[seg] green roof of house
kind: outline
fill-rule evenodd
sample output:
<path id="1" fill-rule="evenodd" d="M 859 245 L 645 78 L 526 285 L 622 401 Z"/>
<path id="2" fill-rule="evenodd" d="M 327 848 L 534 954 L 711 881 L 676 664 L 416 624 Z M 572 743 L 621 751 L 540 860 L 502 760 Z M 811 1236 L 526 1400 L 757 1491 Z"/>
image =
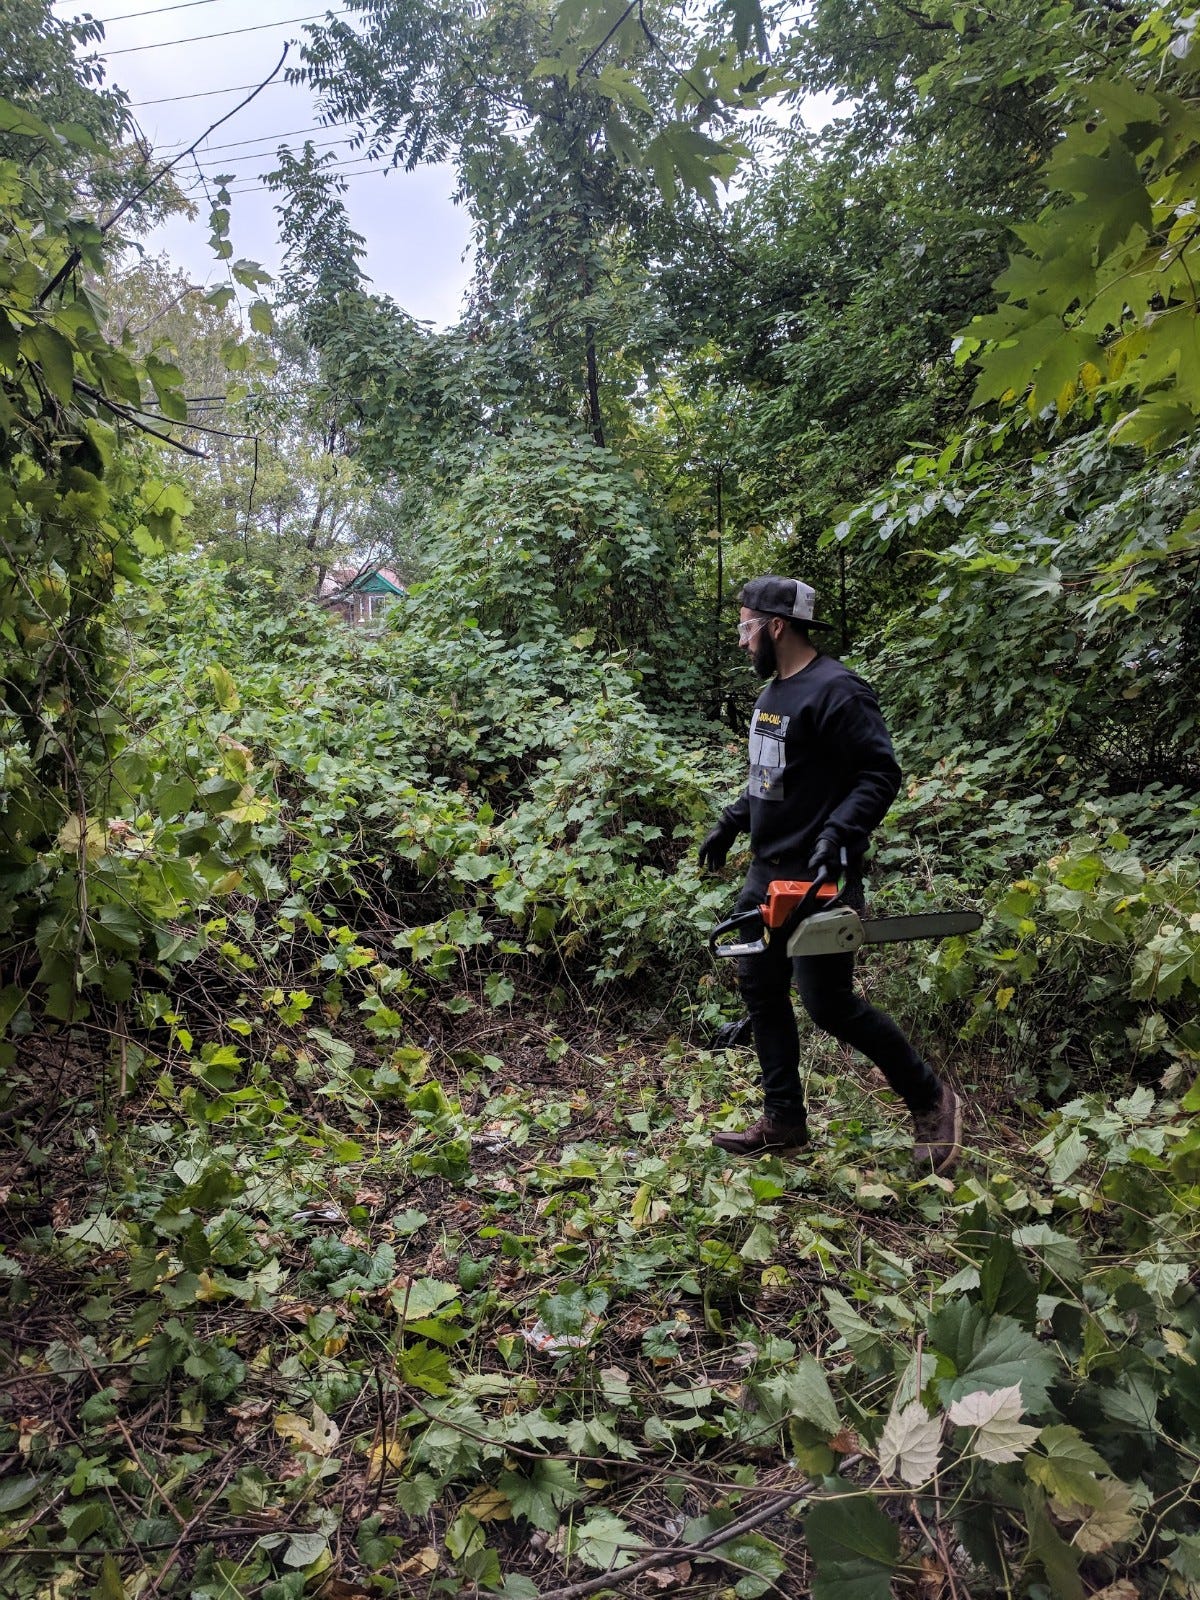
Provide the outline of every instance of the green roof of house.
<path id="1" fill-rule="evenodd" d="M 394 573 L 386 569 L 374 568 L 358 575 L 343 586 L 343 593 L 358 592 L 372 594 L 387 594 L 402 595 L 406 593 L 405 587 Z"/>

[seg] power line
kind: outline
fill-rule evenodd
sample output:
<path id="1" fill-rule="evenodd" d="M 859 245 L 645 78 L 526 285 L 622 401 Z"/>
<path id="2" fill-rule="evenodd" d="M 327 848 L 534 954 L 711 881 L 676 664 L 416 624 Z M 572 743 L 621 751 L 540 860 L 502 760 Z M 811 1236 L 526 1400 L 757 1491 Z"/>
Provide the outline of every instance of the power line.
<path id="1" fill-rule="evenodd" d="M 267 143 L 329 129 L 351 127 L 351 123 L 329 123 L 296 130 L 286 130 L 279 133 L 207 147 L 203 152 L 207 155 L 218 151 L 239 148 L 252 144 Z M 168 145 L 159 147 L 159 153 L 164 155 L 180 148 L 187 148 L 183 142 L 177 145 Z"/>
<path id="2" fill-rule="evenodd" d="M 369 160 L 362 163 L 351 163 L 335 165 L 322 169 L 319 175 L 353 173 L 366 176 L 370 170 L 377 174 L 392 172 L 393 168 Z M 264 182 L 246 184 L 240 187 L 230 188 L 226 191 L 231 197 L 243 194 L 262 191 L 270 187 Z M 242 177 L 249 177 L 248 173 Z"/>
<path id="3" fill-rule="evenodd" d="M 130 110 L 153 105 L 168 104 L 199 98 L 205 98 L 241 91 L 255 87 L 253 83 L 208 91 L 202 91 L 189 94 L 168 96 L 141 102 L 130 102 Z M 266 86 L 289 86 L 286 80 L 277 80 Z"/>
<path id="4" fill-rule="evenodd" d="M 178 3 L 151 8 L 140 12 L 121 14 L 115 16 L 96 18 L 92 19 L 104 25 L 125 20 L 133 20 L 154 15 L 215 3 L 215 0 L 178 0 Z"/>
<path id="5" fill-rule="evenodd" d="M 274 160 L 275 150 L 269 149 L 254 151 L 241 155 L 223 157 L 222 162 L 215 165 L 221 166 L 234 165 L 259 160 L 263 161 Z M 333 149 L 348 145 L 352 142 L 348 139 L 330 141 L 312 146 L 315 150 Z M 208 152 L 200 152 L 208 159 Z"/>
<path id="6" fill-rule="evenodd" d="M 136 53 L 152 49 L 176 46 L 187 43 L 226 38 L 271 29 L 348 14 L 344 9 L 259 24 L 247 27 L 141 45 L 102 52 L 106 58 L 128 53 Z"/>

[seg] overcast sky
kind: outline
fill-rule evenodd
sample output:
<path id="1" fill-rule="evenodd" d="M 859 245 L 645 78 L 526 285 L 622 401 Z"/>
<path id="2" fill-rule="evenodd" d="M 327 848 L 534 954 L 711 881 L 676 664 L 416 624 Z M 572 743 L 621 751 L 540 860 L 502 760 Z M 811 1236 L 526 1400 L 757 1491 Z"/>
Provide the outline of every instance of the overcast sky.
<path id="1" fill-rule="evenodd" d="M 200 284 L 225 282 L 227 268 L 212 255 L 207 225 L 214 175 L 232 173 L 231 237 L 234 253 L 275 270 L 279 264 L 275 197 L 262 186 L 261 175 L 276 166 L 275 151 L 281 140 L 298 150 L 307 136 L 348 166 L 346 202 L 352 226 L 366 237 L 365 269 L 376 291 L 390 295 L 415 317 L 442 325 L 455 319 L 470 272 L 468 217 L 451 199 L 455 179 L 450 167 L 423 167 L 414 172 L 386 171 L 345 146 L 349 130 L 318 128 L 313 99 L 308 90 L 275 81 L 219 129 L 177 171 L 200 208 L 195 219 L 175 217 L 142 240 L 147 251 L 165 251 Z M 239 103 L 275 66 L 286 42 L 303 36 L 298 18 L 321 19 L 326 13 L 310 0 L 197 0 L 168 7 L 170 0 L 95 0 L 92 6 L 56 3 L 55 14 L 65 18 L 88 11 L 105 23 L 104 57 L 110 81 L 127 91 L 139 124 L 160 152 L 185 147 Z M 293 42 L 287 62 L 298 65 L 298 46 Z"/>
<path id="2" fill-rule="evenodd" d="M 212 255 L 207 224 L 215 174 L 233 174 L 230 236 L 235 258 L 250 258 L 274 273 L 279 265 L 277 198 L 264 189 L 261 175 L 273 169 L 279 142 L 298 150 L 307 136 L 345 163 L 348 188 L 344 198 L 352 226 L 366 239 L 365 270 L 375 291 L 390 295 L 414 317 L 443 326 L 456 318 L 470 273 L 468 218 L 453 202 L 454 174 L 448 166 L 426 166 L 409 173 L 370 162 L 347 147 L 348 129 L 318 127 L 312 95 L 305 89 L 276 80 L 207 139 L 176 171 L 200 208 L 194 218 L 174 217 L 142 241 L 151 253 L 167 252 L 198 284 L 226 282 L 228 269 Z M 319 20 L 328 14 L 307 0 L 95 0 L 94 16 L 105 23 L 104 57 L 110 81 L 127 91 L 139 124 L 161 154 L 188 146 L 270 74 L 290 39 L 289 64 L 298 64 L 303 20 Z M 813 102 L 807 109 L 810 124 L 826 121 L 828 106 Z M 55 14 L 64 18 L 82 13 L 84 6 L 59 2 Z"/>

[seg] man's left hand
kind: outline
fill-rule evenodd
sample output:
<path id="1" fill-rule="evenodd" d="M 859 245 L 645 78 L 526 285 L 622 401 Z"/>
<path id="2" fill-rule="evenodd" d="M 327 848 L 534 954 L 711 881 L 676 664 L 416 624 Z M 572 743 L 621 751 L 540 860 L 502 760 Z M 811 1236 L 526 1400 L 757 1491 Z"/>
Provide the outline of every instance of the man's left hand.
<path id="1" fill-rule="evenodd" d="M 841 848 L 832 840 L 822 837 L 818 841 L 809 860 L 808 869 L 815 882 L 831 881 L 836 883 L 840 876 L 843 864 Z"/>

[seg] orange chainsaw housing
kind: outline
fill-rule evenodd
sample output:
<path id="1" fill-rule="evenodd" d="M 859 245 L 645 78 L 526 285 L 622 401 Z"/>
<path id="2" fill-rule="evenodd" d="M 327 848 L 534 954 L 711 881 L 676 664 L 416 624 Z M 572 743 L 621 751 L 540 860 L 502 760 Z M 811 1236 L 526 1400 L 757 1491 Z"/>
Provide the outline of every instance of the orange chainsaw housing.
<path id="1" fill-rule="evenodd" d="M 775 931 L 784 925 L 799 905 L 812 891 L 814 885 L 809 881 L 775 880 L 768 885 L 766 901 L 759 906 L 765 928 Z M 836 900 L 840 892 L 835 883 L 822 882 L 817 889 L 815 898 L 818 903 Z"/>

